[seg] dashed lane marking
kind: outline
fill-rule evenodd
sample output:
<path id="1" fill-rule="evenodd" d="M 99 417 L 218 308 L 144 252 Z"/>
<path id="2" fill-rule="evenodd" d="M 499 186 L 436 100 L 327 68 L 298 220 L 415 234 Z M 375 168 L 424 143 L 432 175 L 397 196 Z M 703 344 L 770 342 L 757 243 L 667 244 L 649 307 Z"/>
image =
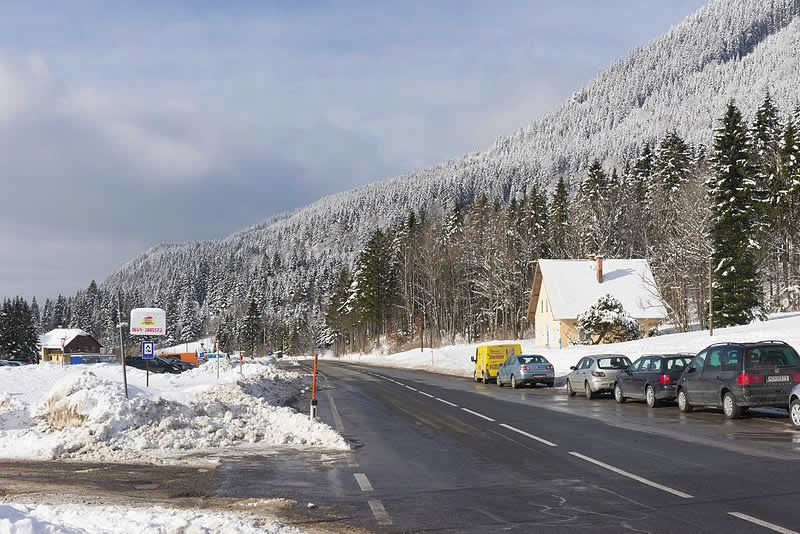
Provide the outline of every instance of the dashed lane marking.
<path id="1" fill-rule="evenodd" d="M 437 400 L 444 403 L 449 405 L 453 407 L 458 407 L 458 405 L 451 402 L 438 397 L 435 397 L 436 399 Z"/>
<path id="2" fill-rule="evenodd" d="M 668 487 L 638 476 L 600 461 L 581 454 L 579 453 L 570 451 L 569 454 L 609 470 L 616 473 L 627 477 L 649 486 L 653 487 L 685 499 L 693 498 L 693 496 L 683 492 Z"/>
<path id="3" fill-rule="evenodd" d="M 491 422 L 495 422 L 495 419 L 489 417 L 474 411 L 470 410 L 466 408 L 462 407 L 461 410 Z"/>
<path id="4" fill-rule="evenodd" d="M 369 500 L 368 503 L 373 514 L 378 524 L 385 525 L 391 525 L 393 524 L 386 510 L 381 501 L 377 500 Z"/>
<path id="5" fill-rule="evenodd" d="M 536 441 L 542 443 L 551 447 L 557 447 L 557 444 L 554 443 L 514 427 L 506 424 L 500 424 L 500 426 L 518 433 Z"/>
<path id="6" fill-rule="evenodd" d="M 798 534 L 798 532 L 780 526 L 748 515 L 743 513 L 737 512 L 729 512 L 728 514 L 732 516 L 752 523 L 760 526 L 774 531 L 783 534 Z"/>
<path id="7" fill-rule="evenodd" d="M 426 396 L 430 398 L 435 398 L 435 396 L 430 394 L 423 391 L 419 391 L 418 389 L 418 393 L 419 393 Z"/>
<path id="8" fill-rule="evenodd" d="M 367 492 L 371 492 L 375 490 L 367 477 L 365 473 L 354 473 L 354 477 L 359 486 L 361 490 Z"/>
<path id="9" fill-rule="evenodd" d="M 417 389 L 407 385 L 405 387 L 410 390 L 414 391 L 418 391 Z"/>

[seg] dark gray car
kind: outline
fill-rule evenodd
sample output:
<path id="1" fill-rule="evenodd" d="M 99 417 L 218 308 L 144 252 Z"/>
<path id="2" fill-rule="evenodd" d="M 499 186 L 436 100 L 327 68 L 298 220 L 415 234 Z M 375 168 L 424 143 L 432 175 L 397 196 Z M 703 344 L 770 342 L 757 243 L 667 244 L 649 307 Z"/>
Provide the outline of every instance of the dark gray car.
<path id="1" fill-rule="evenodd" d="M 498 367 L 497 378 L 497 384 L 499 388 L 506 384 L 510 384 L 512 388 L 517 388 L 526 384 L 530 384 L 534 386 L 538 383 L 542 383 L 548 386 L 553 386 L 554 378 L 554 368 L 546 358 L 540 355 L 511 355 Z"/>
<path id="2" fill-rule="evenodd" d="M 618 403 L 623 403 L 629 399 L 645 400 L 649 407 L 653 407 L 660 401 L 667 401 L 674 400 L 676 395 L 676 386 L 681 374 L 690 363 L 694 355 L 690 354 L 677 354 L 659 355 L 643 355 L 626 369 L 618 373 L 616 383 L 614 387 L 614 397 Z"/>
<path id="3" fill-rule="evenodd" d="M 680 377 L 677 390 L 678 406 L 682 412 L 689 412 L 697 406 L 721 407 L 728 418 L 737 418 L 750 407 L 775 407 L 784 408 L 795 384 L 800 383 L 800 357 L 790 345 L 780 341 L 764 341 L 755 343 L 721 343 L 712 345 L 699 353 Z"/>

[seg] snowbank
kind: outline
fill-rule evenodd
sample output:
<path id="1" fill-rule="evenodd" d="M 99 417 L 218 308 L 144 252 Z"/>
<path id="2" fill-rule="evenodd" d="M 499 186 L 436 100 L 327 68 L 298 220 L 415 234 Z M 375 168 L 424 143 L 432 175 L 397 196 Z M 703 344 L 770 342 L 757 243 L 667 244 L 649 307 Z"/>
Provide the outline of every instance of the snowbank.
<path id="1" fill-rule="evenodd" d="M 712 343 L 727 341 L 755 341 L 774 339 L 785 341 L 800 351 L 800 312 L 772 315 L 768 321 L 754 323 L 749 325 L 716 330 L 712 338 L 707 330 L 658 336 L 629 342 L 591 346 L 573 346 L 562 349 L 537 347 L 532 339 L 496 341 L 480 343 L 520 343 L 524 353 L 544 355 L 554 366 L 557 376 L 567 374 L 570 367 L 585 355 L 604 353 L 618 353 L 626 355 L 633 360 L 643 354 L 685 352 L 695 353 Z M 448 346 L 435 349 L 416 349 L 400 353 L 386 354 L 379 351 L 367 354 L 349 354 L 339 358 L 346 361 L 359 362 L 371 365 L 400 368 L 416 369 L 457 376 L 472 377 L 474 366 L 470 359 L 479 343 Z"/>
<path id="2" fill-rule="evenodd" d="M 0 368 L 0 386 L 5 392 L 0 398 L 0 456 L 8 458 L 84 459 L 120 461 L 151 461 L 177 457 L 192 451 L 225 448 L 241 444 L 256 444 L 262 446 L 317 447 L 337 449 L 349 448 L 343 438 L 328 426 L 281 404 L 292 398 L 307 387 L 307 377 L 297 372 L 284 371 L 269 363 L 248 363 L 240 369 L 239 364 L 221 360 L 217 381 L 217 363 L 213 361 L 180 375 L 153 375 L 151 389 L 140 384 L 143 372 L 129 368 L 130 398 L 125 397 L 121 382 L 121 371 L 118 365 L 104 364 L 63 367 L 46 364 L 13 368 Z M 50 389 L 43 393 L 44 378 L 52 378 Z M 26 391 L 26 383 L 32 383 L 32 391 Z"/>
<path id="3" fill-rule="evenodd" d="M 87 534 L 117 532 L 160 533 L 166 532 L 205 533 L 224 532 L 234 534 L 295 534 L 301 531 L 272 520 L 259 519 L 258 522 L 233 513 L 170 509 L 161 507 L 131 508 L 117 506 L 21 504 L 0 504 L 0 534 Z"/>

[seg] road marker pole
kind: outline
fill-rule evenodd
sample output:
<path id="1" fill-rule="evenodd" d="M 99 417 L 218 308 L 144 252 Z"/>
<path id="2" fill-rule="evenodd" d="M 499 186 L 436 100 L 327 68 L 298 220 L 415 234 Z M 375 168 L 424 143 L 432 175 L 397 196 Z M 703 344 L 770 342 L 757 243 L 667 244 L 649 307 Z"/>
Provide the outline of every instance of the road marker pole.
<path id="1" fill-rule="evenodd" d="M 318 355 L 315 354 L 314 357 L 313 374 L 312 379 L 312 392 L 310 412 L 310 419 L 314 420 L 317 415 L 317 406 L 316 391 L 317 375 Z"/>

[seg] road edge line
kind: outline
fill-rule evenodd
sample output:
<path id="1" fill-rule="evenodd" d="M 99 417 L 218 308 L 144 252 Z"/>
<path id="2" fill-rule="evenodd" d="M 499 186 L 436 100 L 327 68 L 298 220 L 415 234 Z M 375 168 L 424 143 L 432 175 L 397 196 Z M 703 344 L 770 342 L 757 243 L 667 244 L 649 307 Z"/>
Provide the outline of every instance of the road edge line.
<path id="1" fill-rule="evenodd" d="M 739 519 L 744 520 L 762 527 L 772 530 L 781 534 L 798 534 L 798 532 L 780 526 L 748 515 L 740 512 L 728 512 L 728 514 Z"/>

